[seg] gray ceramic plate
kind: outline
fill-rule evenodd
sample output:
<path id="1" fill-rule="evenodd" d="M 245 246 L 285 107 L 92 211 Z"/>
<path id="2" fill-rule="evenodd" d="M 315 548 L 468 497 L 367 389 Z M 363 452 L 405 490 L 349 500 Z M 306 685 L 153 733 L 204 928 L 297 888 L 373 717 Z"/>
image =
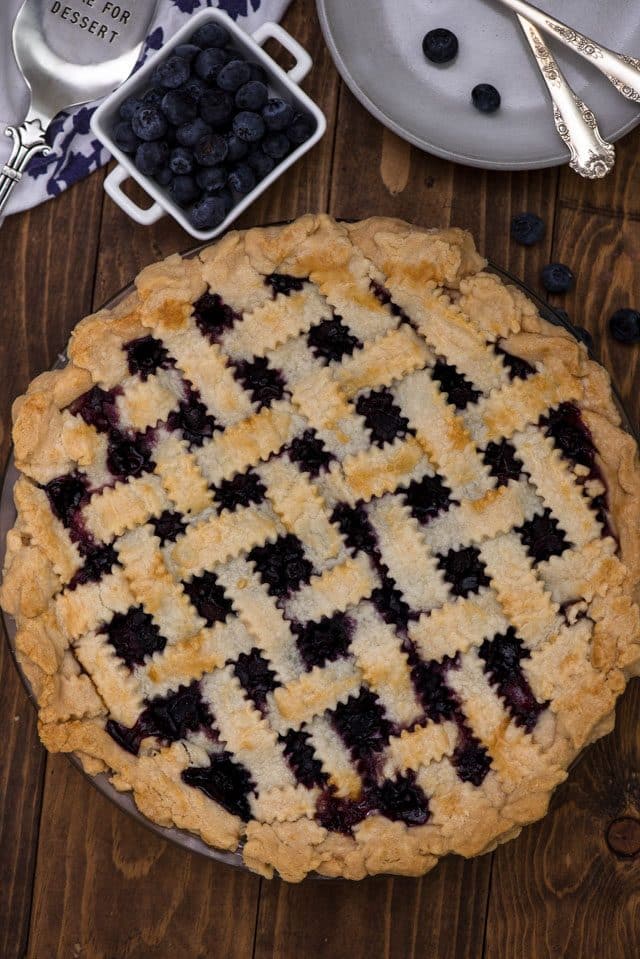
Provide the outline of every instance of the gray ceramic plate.
<path id="1" fill-rule="evenodd" d="M 377 119 L 410 142 L 435 155 L 474 166 L 507 170 L 539 168 L 567 163 L 568 155 L 554 127 L 547 92 L 513 14 L 487 0 L 316 0 L 324 35 L 338 70 L 354 94 Z M 638 56 L 640 52 L 640 3 L 635 0 L 534 0 L 540 7 L 615 50 Z M 640 109 L 621 97 L 601 74 L 570 52 L 551 43 L 574 91 L 596 112 L 603 135 L 615 141 L 640 122 Z M 436 27 L 449 27 L 459 36 L 459 56 L 449 65 L 435 66 L 425 59 L 420 45 L 425 32 Z M 502 94 L 502 108 L 494 115 L 481 114 L 471 106 L 470 91 L 479 82 L 493 83 Z"/>

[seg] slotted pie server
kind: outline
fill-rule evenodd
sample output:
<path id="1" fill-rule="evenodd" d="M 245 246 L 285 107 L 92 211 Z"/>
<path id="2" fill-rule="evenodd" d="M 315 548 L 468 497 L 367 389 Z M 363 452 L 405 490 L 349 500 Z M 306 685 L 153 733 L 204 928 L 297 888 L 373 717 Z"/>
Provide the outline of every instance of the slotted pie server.
<path id="1" fill-rule="evenodd" d="M 103 0 L 25 0 L 15 20 L 12 36 L 15 58 L 32 96 L 26 118 L 20 126 L 7 126 L 4 133 L 14 139 L 10 160 L 0 170 L 0 215 L 12 189 L 21 180 L 25 167 L 33 155 L 50 152 L 45 138 L 48 126 L 59 111 L 103 97 L 125 80 L 134 68 L 157 6 L 157 0 L 125 0 L 118 2 Z"/>

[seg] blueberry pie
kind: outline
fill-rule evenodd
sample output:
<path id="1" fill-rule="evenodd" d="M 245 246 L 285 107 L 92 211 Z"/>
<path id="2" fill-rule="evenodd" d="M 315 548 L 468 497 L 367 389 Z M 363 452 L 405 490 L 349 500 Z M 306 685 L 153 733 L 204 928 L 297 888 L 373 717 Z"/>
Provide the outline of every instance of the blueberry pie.
<path id="1" fill-rule="evenodd" d="M 296 882 L 310 872 L 358 879 L 369 873 L 423 874 L 448 852 L 471 856 L 489 850 L 544 814 L 551 793 L 581 748 L 612 729 L 616 699 L 640 665 L 639 573 L 640 475 L 635 442 L 621 428 L 606 374 L 567 333 L 544 322 L 524 295 L 486 271 L 469 235 L 459 230 L 431 231 L 384 218 L 342 225 L 325 216 L 307 216 L 287 226 L 233 233 L 188 260 L 176 255 L 141 272 L 135 293 L 114 309 L 85 318 L 72 333 L 67 368 L 38 377 L 14 406 L 17 522 L 9 537 L 1 603 L 18 620 L 17 649 L 39 703 L 40 734 L 47 749 L 79 754 L 89 773 L 107 772 L 152 821 L 192 831 L 219 849 L 240 849 L 248 868 Z"/>

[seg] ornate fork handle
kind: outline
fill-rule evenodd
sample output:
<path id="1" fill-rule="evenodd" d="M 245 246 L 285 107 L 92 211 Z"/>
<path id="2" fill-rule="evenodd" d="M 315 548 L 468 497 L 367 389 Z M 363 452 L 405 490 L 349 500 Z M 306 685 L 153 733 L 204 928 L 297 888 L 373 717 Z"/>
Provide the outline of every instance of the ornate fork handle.
<path id="1" fill-rule="evenodd" d="M 524 0 L 499 0 L 499 2 L 526 18 L 541 29 L 557 37 L 564 45 L 584 58 L 605 75 L 621 94 L 631 101 L 640 102 L 640 60 L 632 57 L 616 53 L 577 31 Z"/>
<path id="2" fill-rule="evenodd" d="M 19 127 L 7 126 L 4 134 L 12 137 L 14 142 L 11 155 L 7 163 L 0 170 L 0 215 L 5 207 L 12 189 L 22 178 L 23 172 L 29 161 L 34 155 L 41 153 L 46 156 L 50 151 L 45 139 L 46 130 L 39 118 L 27 118 Z"/>
<path id="3" fill-rule="evenodd" d="M 528 41 L 549 91 L 553 102 L 554 120 L 557 130 L 570 152 L 570 167 L 581 176 L 591 179 L 602 178 L 611 170 L 615 162 L 615 148 L 602 138 L 594 114 L 569 86 L 553 56 L 546 46 L 538 29 L 519 13 L 518 20 Z"/>

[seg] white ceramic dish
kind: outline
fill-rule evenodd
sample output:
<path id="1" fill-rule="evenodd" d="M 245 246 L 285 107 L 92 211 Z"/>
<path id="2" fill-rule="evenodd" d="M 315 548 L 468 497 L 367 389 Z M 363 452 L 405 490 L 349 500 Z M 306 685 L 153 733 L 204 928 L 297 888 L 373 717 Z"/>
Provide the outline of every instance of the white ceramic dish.
<path id="1" fill-rule="evenodd" d="M 322 29 L 336 66 L 350 89 L 370 113 L 400 136 L 426 151 L 446 159 L 488 169 L 518 170 L 548 167 L 568 162 L 569 154 L 556 132 L 547 91 L 514 15 L 490 0 L 327 0 L 316 0 Z M 640 56 L 640 3 L 636 0 L 532 0 L 537 5 L 615 51 Z M 617 140 L 640 122 L 640 106 L 623 99 L 600 73 L 551 39 L 549 43 L 574 90 L 596 113 L 602 134 L 610 141 Z M 440 67 L 425 60 L 421 45 L 424 34 L 437 26 L 454 30 L 460 43 L 457 59 Z M 471 88 L 482 82 L 494 84 L 502 95 L 501 109 L 492 115 L 481 114 L 471 105 Z"/>
<path id="2" fill-rule="evenodd" d="M 326 118 L 319 108 L 298 85 L 311 69 L 312 60 L 302 46 L 277 23 L 265 22 L 251 35 L 244 32 L 225 13 L 209 8 L 193 17 L 155 54 L 96 110 L 91 120 L 91 129 L 117 160 L 119 164 L 106 176 L 104 190 L 133 220 L 144 225 L 151 225 L 168 213 L 174 217 L 187 232 L 199 240 L 208 241 L 225 231 L 236 218 L 287 169 L 318 142 L 326 130 Z M 118 118 L 118 110 L 124 100 L 149 86 L 152 73 L 159 61 L 166 58 L 176 46 L 187 41 L 202 23 L 214 20 L 220 22 L 231 34 L 233 46 L 246 57 L 261 64 L 267 72 L 270 95 L 281 96 L 293 102 L 299 110 L 307 112 L 315 119 L 316 127 L 311 137 L 275 166 L 273 171 L 235 205 L 221 224 L 213 230 L 205 231 L 197 230 L 189 221 L 184 210 L 173 201 L 167 191 L 152 179 L 140 173 L 134 165 L 132 157 L 122 152 L 113 141 L 111 132 Z M 277 40 L 296 59 L 294 65 L 287 73 L 261 49 L 262 45 L 270 38 Z M 122 185 L 129 178 L 134 178 L 154 201 L 148 208 L 142 208 L 123 192 Z"/>

